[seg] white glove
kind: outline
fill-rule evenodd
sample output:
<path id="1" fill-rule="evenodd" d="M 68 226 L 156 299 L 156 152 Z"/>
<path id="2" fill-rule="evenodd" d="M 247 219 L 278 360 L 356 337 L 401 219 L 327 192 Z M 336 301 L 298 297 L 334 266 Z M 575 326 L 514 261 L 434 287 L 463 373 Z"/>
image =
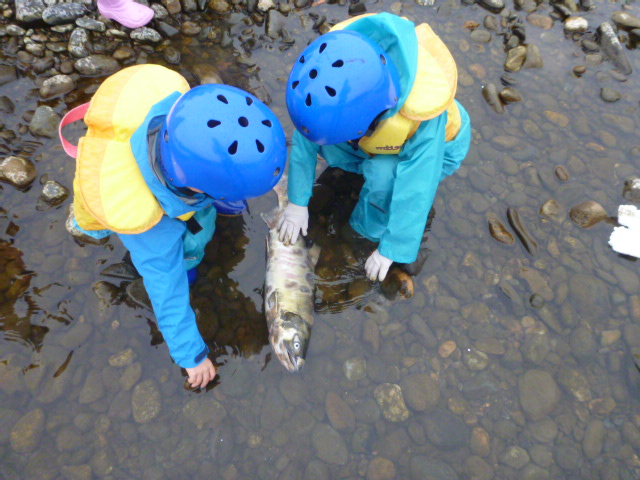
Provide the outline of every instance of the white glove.
<path id="1" fill-rule="evenodd" d="M 393 261 L 381 254 L 377 248 L 368 258 L 365 263 L 365 271 L 370 281 L 375 281 L 377 277 L 380 282 L 384 280 Z"/>
<path id="2" fill-rule="evenodd" d="M 301 231 L 302 231 L 302 235 L 307 235 L 308 223 L 309 216 L 308 211 L 308 207 L 304 206 L 300 206 L 289 202 L 282 215 L 278 223 L 279 239 L 286 244 L 291 245 L 295 244 Z"/>

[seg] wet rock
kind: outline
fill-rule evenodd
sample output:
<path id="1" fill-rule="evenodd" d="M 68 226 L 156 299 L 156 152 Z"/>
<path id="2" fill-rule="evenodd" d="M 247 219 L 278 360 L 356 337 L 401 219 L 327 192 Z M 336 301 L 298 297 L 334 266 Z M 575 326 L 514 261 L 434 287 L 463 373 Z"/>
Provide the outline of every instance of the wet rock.
<path id="1" fill-rule="evenodd" d="M 104 387 L 102 380 L 101 372 L 97 370 L 91 370 L 88 374 L 80 393 L 79 400 L 79 404 L 86 404 L 91 403 L 101 398 L 104 394 Z"/>
<path id="2" fill-rule="evenodd" d="M 76 19 L 75 24 L 79 27 L 90 31 L 94 31 L 100 33 L 106 32 L 106 25 L 102 22 L 98 20 L 93 19 L 89 17 L 84 16 Z"/>
<path id="3" fill-rule="evenodd" d="M 470 433 L 468 428 L 460 418 L 447 410 L 438 409 L 428 416 L 423 418 L 424 424 L 429 439 L 436 447 L 446 449 L 455 449 L 468 444 Z"/>
<path id="4" fill-rule="evenodd" d="M 284 412 L 282 406 L 284 403 L 284 399 L 277 388 L 269 388 L 266 393 L 263 400 L 260 412 L 260 425 L 267 430 L 273 430 L 279 426 L 283 419 Z"/>
<path id="5" fill-rule="evenodd" d="M 611 19 L 616 25 L 624 29 L 631 30 L 631 29 L 640 28 L 640 18 L 634 16 L 626 12 L 621 11 L 617 11 L 612 13 Z"/>
<path id="6" fill-rule="evenodd" d="M 602 87 L 600 93 L 600 97 L 605 101 L 609 103 L 614 103 L 621 99 L 621 93 L 616 90 L 606 87 Z"/>
<path id="7" fill-rule="evenodd" d="M 76 86 L 75 80 L 71 77 L 67 75 L 56 75 L 44 81 L 42 86 L 40 89 L 40 94 L 43 99 L 48 99 L 59 95 L 63 95 L 73 90 Z"/>
<path id="8" fill-rule="evenodd" d="M 286 17 L 276 9 L 271 9 L 267 14 L 266 25 L 265 30 L 267 36 L 273 39 L 278 39 L 286 24 Z"/>
<path id="9" fill-rule="evenodd" d="M 323 424 L 319 424 L 312 432 L 311 438 L 314 449 L 319 459 L 329 464 L 336 465 L 342 465 L 346 464 L 349 457 L 349 453 L 345 442 L 341 435 L 329 425 Z"/>
<path id="10" fill-rule="evenodd" d="M 505 5 L 504 0 L 478 0 L 477 3 L 481 6 L 493 13 L 500 13 L 504 9 Z"/>
<path id="11" fill-rule="evenodd" d="M 155 30 L 151 28 L 147 27 L 142 27 L 133 30 L 130 34 L 131 39 L 143 43 L 158 43 L 162 41 L 162 36 Z"/>
<path id="12" fill-rule="evenodd" d="M 343 365 L 343 369 L 345 376 L 349 380 L 354 381 L 358 381 L 366 376 L 366 360 L 361 357 L 356 357 L 351 359 L 346 360 Z"/>
<path id="13" fill-rule="evenodd" d="M 598 203 L 594 201 L 587 201 L 573 207 L 570 211 L 570 218 L 575 224 L 583 228 L 588 228 L 600 222 L 608 217 L 606 210 Z"/>
<path id="14" fill-rule="evenodd" d="M 489 395 L 501 393 L 500 381 L 494 374 L 487 370 L 485 370 L 465 380 L 462 386 L 462 391 L 466 398 L 471 399 L 479 399 L 487 397 Z"/>
<path id="15" fill-rule="evenodd" d="M 522 67 L 524 63 L 527 53 L 527 48 L 524 46 L 518 46 L 508 51 L 507 58 L 504 67 L 508 70 L 514 72 L 519 71 Z"/>
<path id="16" fill-rule="evenodd" d="M 519 91 L 512 87 L 506 87 L 499 92 L 499 97 L 505 104 L 509 104 L 518 102 L 522 101 L 522 97 Z"/>
<path id="17" fill-rule="evenodd" d="M 640 177 L 632 177 L 625 180 L 622 194 L 626 201 L 634 202 L 640 204 Z"/>
<path id="18" fill-rule="evenodd" d="M 49 25 L 59 25 L 73 22 L 77 19 L 83 16 L 86 12 L 84 5 L 77 3 L 60 3 L 46 8 L 42 13 L 42 20 Z"/>
<path id="19" fill-rule="evenodd" d="M 533 438 L 542 443 L 550 443 L 557 437 L 558 433 L 558 426 L 552 419 L 547 417 L 537 422 L 530 422 L 527 426 Z"/>
<path id="20" fill-rule="evenodd" d="M 533 12 L 526 16 L 527 22 L 537 27 L 542 29 L 547 30 L 552 28 L 554 24 L 554 20 L 550 16 L 541 14 L 542 13 Z"/>
<path id="21" fill-rule="evenodd" d="M 134 388 L 131 400 L 132 411 L 134 420 L 138 423 L 147 423 L 153 420 L 160 414 L 161 408 L 161 395 L 156 381 L 150 379 L 142 382 Z"/>
<path id="22" fill-rule="evenodd" d="M 142 373 L 142 366 L 140 362 L 136 362 L 132 364 L 127 366 L 119 380 L 119 383 L 123 391 L 128 391 L 132 389 L 137 383 L 141 377 Z"/>
<path id="23" fill-rule="evenodd" d="M 501 243 L 508 245 L 512 245 L 515 241 L 514 235 L 509 231 L 506 228 L 499 218 L 494 215 L 490 215 L 488 219 L 489 230 L 492 237 Z"/>
<path id="24" fill-rule="evenodd" d="M 19 189 L 24 189 L 31 185 L 37 176 L 37 172 L 36 168 L 32 162 L 21 157 L 11 156 L 3 160 L 0 164 L 0 181 L 8 183 Z"/>
<path id="25" fill-rule="evenodd" d="M 537 465 L 530 463 L 523 468 L 522 473 L 521 480 L 547 480 L 551 479 L 549 471 L 544 469 Z"/>
<path id="26" fill-rule="evenodd" d="M 368 465 L 365 476 L 366 480 L 391 480 L 396 478 L 396 469 L 394 463 L 387 458 L 375 456 Z"/>
<path id="27" fill-rule="evenodd" d="M 68 198 L 70 193 L 68 189 L 64 186 L 55 181 L 49 180 L 45 184 L 38 200 L 37 210 L 44 210 L 48 207 L 53 207 L 61 204 Z"/>
<path id="28" fill-rule="evenodd" d="M 409 408 L 418 411 L 428 411 L 436 407 L 440 399 L 440 391 L 437 381 L 426 374 L 415 374 L 404 378 L 401 382 L 401 388 L 406 402 Z"/>
<path id="29" fill-rule="evenodd" d="M 542 364 L 551 349 L 551 342 L 547 328 L 535 328 L 535 327 L 528 330 L 526 333 L 524 344 L 522 348 L 522 355 L 531 363 L 538 365 Z"/>
<path id="30" fill-rule="evenodd" d="M 498 91 L 496 85 L 492 83 L 487 84 L 482 86 L 482 93 L 483 97 L 489 106 L 493 109 L 495 113 L 501 114 L 505 112 L 504 107 L 499 97 Z"/>
<path id="31" fill-rule="evenodd" d="M 578 274 L 571 277 L 569 281 L 569 286 L 570 298 L 578 313 L 587 320 L 596 320 L 601 321 L 602 318 L 607 318 L 611 310 L 611 306 L 607 286 L 605 282 L 593 276 L 585 274 Z"/>
<path id="32" fill-rule="evenodd" d="M 61 118 L 56 114 L 52 108 L 48 106 L 39 106 L 35 111 L 33 116 L 29 125 L 29 130 L 33 135 L 51 138 L 56 138 L 58 134 L 58 126 Z"/>
<path id="33" fill-rule="evenodd" d="M 591 400 L 592 396 L 589 383 L 585 376 L 578 370 L 567 366 L 563 366 L 558 373 L 558 383 L 579 402 L 587 402 Z"/>
<path id="34" fill-rule="evenodd" d="M 569 339 L 569 343 L 571 347 L 572 353 L 578 360 L 585 361 L 591 360 L 597 351 L 597 344 L 593 332 L 585 326 L 581 326 L 573 331 Z"/>
<path id="35" fill-rule="evenodd" d="M 539 69 L 544 67 L 544 64 L 541 53 L 538 47 L 534 44 L 529 44 L 526 48 L 526 58 L 521 68 L 530 69 L 535 68 Z"/>
<path id="36" fill-rule="evenodd" d="M 41 0 L 15 0 L 16 15 L 16 19 L 21 22 L 28 23 L 41 20 L 42 18 L 42 14 L 46 7 L 45 3 Z"/>
<path id="37" fill-rule="evenodd" d="M 132 364 L 136 360 L 137 356 L 135 352 L 132 348 L 128 348 L 109 357 L 109 365 L 117 368 L 121 368 L 126 367 Z"/>
<path id="38" fill-rule="evenodd" d="M 224 83 L 218 71 L 213 65 L 200 63 L 193 66 L 193 72 L 198 79 L 201 85 L 208 84 L 220 84 Z"/>
<path id="39" fill-rule="evenodd" d="M 61 470 L 65 480 L 91 480 L 93 477 L 92 469 L 90 465 L 86 464 L 80 465 L 63 466 Z"/>
<path id="40" fill-rule="evenodd" d="M 559 389 L 554 379 L 547 371 L 533 369 L 527 371 L 524 375 L 520 377 L 518 384 L 520 402 L 524 412 L 531 420 L 535 421 L 540 420 L 553 411 L 560 400 L 561 394 Z"/>
<path id="41" fill-rule="evenodd" d="M 15 106 L 9 97 L 5 96 L 1 96 L 3 97 L 0 97 L 0 112 L 4 113 L 8 113 L 10 114 L 14 112 L 15 108 Z M 1 79 L 1 75 L 0 73 L 0 77 Z"/>
<path id="42" fill-rule="evenodd" d="M 553 455 L 556 462 L 561 468 L 567 471 L 572 472 L 578 471 L 583 463 L 583 459 L 579 451 L 575 446 L 568 444 L 559 444 L 554 447 Z"/>
<path id="43" fill-rule="evenodd" d="M 421 456 L 412 456 L 410 460 L 410 466 L 411 480 L 459 480 L 460 478 L 455 469 L 448 464 L 440 460 L 420 455 Z"/>
<path id="44" fill-rule="evenodd" d="M 598 419 L 592 419 L 587 425 L 582 443 L 583 452 L 586 457 L 591 460 L 597 459 L 601 454 L 606 436 L 606 427 L 603 421 Z"/>
<path id="45" fill-rule="evenodd" d="M 624 48 L 621 45 L 616 33 L 611 24 L 607 22 L 603 22 L 597 29 L 599 42 L 600 46 L 607 57 L 613 64 L 618 69 L 624 74 L 628 75 L 632 73 L 632 68 Z"/>
<path id="46" fill-rule="evenodd" d="M 227 416 L 226 410 L 223 405 L 209 395 L 205 397 L 199 396 L 189 401 L 183 408 L 183 413 L 187 419 L 193 423 L 199 431 L 205 428 L 216 428 Z"/>
<path id="47" fill-rule="evenodd" d="M 325 409 L 329 420 L 333 428 L 339 431 L 353 431 L 355 428 L 355 414 L 349 405 L 335 392 L 329 392 L 325 399 Z"/>
<path id="48" fill-rule="evenodd" d="M 92 48 L 90 37 L 88 31 L 83 28 L 77 28 L 73 30 L 68 43 L 68 50 L 70 54 L 74 57 L 78 58 L 82 58 L 86 57 L 91 54 Z"/>
<path id="49" fill-rule="evenodd" d="M 437 338 L 431 329 L 427 324 L 423 318 L 416 314 L 412 314 L 409 321 L 409 329 L 420 338 L 425 347 L 430 349 L 434 349 L 438 344 Z"/>
<path id="50" fill-rule="evenodd" d="M 567 32 L 572 33 L 581 33 L 585 32 L 588 28 L 588 21 L 584 17 L 570 16 L 564 20 L 564 28 Z"/>
<path id="51" fill-rule="evenodd" d="M 507 209 L 507 217 L 511 226 L 514 230 L 518 238 L 527 252 L 533 256 L 536 256 L 538 252 L 538 244 L 525 226 L 521 219 L 517 208 L 511 207 Z"/>
<path id="52" fill-rule="evenodd" d="M 110 75 L 116 72 L 120 69 L 119 63 L 113 58 L 105 55 L 97 54 L 93 54 L 74 62 L 74 67 L 77 72 L 83 75 L 90 76 L 99 76 Z"/>
<path id="53" fill-rule="evenodd" d="M 482 457 L 486 457 L 490 454 L 491 450 L 491 440 L 489 435 L 487 431 L 480 427 L 474 427 L 471 436 L 470 444 L 471 452 L 475 455 Z"/>
<path id="54" fill-rule="evenodd" d="M 478 43 L 486 43 L 490 42 L 492 37 L 490 32 L 486 30 L 475 30 L 471 32 L 470 38 L 473 40 Z"/>
<path id="55" fill-rule="evenodd" d="M 482 458 L 478 456 L 470 456 L 466 458 L 464 465 L 464 469 L 468 476 L 468 478 L 472 478 L 478 480 L 493 480 L 495 473 L 493 467 L 486 461 Z"/>
<path id="56" fill-rule="evenodd" d="M 410 413 L 407 408 L 404 399 L 402 391 L 399 385 L 387 383 L 376 386 L 374 393 L 374 397 L 381 409 L 385 418 L 392 422 L 401 422 L 405 420 L 409 417 Z"/>
<path id="57" fill-rule="evenodd" d="M 17 80 L 17 74 L 15 66 L 3 65 L 0 68 L 0 86 L 4 85 Z M 2 102 L 6 104 L 6 101 Z"/>
<path id="58" fill-rule="evenodd" d="M 44 432 L 45 422 L 45 415 L 42 409 L 38 408 L 23 415 L 14 426 L 11 432 L 10 440 L 12 449 L 15 452 L 21 454 L 33 452 L 39 445 Z"/>
<path id="59" fill-rule="evenodd" d="M 520 469 L 529 463 L 530 459 L 529 455 L 526 450 L 521 447 L 517 446 L 510 446 L 503 453 L 500 458 L 501 462 L 510 467 L 516 469 Z"/>

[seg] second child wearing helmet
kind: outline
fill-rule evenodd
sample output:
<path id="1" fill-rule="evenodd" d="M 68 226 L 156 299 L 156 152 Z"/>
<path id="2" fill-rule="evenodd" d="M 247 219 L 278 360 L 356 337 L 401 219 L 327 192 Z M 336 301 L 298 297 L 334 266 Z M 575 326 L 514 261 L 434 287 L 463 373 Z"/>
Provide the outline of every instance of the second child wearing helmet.
<path id="1" fill-rule="evenodd" d="M 97 239 L 117 232 L 130 253 L 133 263 L 142 276 L 162 334 L 176 363 L 187 370 L 191 386 L 203 387 L 215 377 L 216 370 L 208 355 L 209 351 L 199 332 L 189 296 L 190 278 L 203 257 L 205 247 L 214 234 L 216 213 L 240 214 L 247 199 L 264 194 L 274 187 L 284 170 L 286 159 L 286 143 L 283 129 L 273 112 L 256 97 L 235 87 L 223 85 L 203 85 L 191 89 L 182 75 L 157 65 L 140 65 L 124 69 L 105 80 L 94 96 L 84 118 L 88 127 L 87 134 L 79 142 L 74 183 L 73 221 L 76 229 Z"/>
<path id="2" fill-rule="evenodd" d="M 287 107 L 296 129 L 290 156 L 289 179 L 289 204 L 281 220 L 280 236 L 283 241 L 295 241 L 300 233 L 306 234 L 308 223 L 308 204 L 312 194 L 318 154 L 326 159 L 330 166 L 363 175 L 365 181 L 350 220 L 353 230 L 379 245 L 364 264 L 367 275 L 371 280 L 383 280 L 394 261 L 413 274 L 418 273 L 426 256 L 421 241 L 440 181 L 457 170 L 469 150 L 471 139 L 471 125 L 467 112 L 455 99 L 457 84 L 456 64 L 448 49 L 426 24 L 416 26 L 410 21 L 388 13 L 356 17 L 335 26 L 332 31 L 318 38 L 305 49 L 293 68 L 287 84 Z"/>

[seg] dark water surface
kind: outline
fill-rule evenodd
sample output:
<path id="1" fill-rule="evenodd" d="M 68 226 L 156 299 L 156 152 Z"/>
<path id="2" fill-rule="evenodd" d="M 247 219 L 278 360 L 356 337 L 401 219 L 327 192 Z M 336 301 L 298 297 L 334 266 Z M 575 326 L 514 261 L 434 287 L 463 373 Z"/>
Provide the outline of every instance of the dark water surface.
<path id="1" fill-rule="evenodd" d="M 2 118 L 3 130 L 17 132 L 3 149 L 34 161 L 40 177 L 26 192 L 0 183 L 0 290 L 3 294 L 0 310 L 0 478 L 11 479 L 369 479 L 577 479 L 628 480 L 640 478 L 640 377 L 633 358 L 640 350 L 640 278 L 637 260 L 614 253 L 607 243 L 613 224 L 606 221 L 581 229 L 569 217 L 570 208 L 589 200 L 597 202 L 614 218 L 621 203 L 624 180 L 640 173 L 640 142 L 637 138 L 640 58 L 630 42 L 624 49 L 634 72 L 621 76 L 602 52 L 589 53 L 580 39 L 593 37 L 596 27 L 620 10 L 640 16 L 636 2 L 597 2 L 595 10 L 575 12 L 590 22 L 586 34 L 571 38 L 558 17 L 545 28 L 528 14 L 536 4 L 498 16 L 481 7 L 438 0 L 433 8 L 408 2 L 368 2 L 367 12 L 394 11 L 418 23 L 427 21 L 451 49 L 460 71 L 458 98 L 470 112 L 474 128 L 473 148 L 460 170 L 440 186 L 430 241 L 431 255 L 416 281 L 414 298 L 390 300 L 362 277 L 363 255 L 344 246 L 329 217 L 316 229 L 325 246 L 314 329 L 304 371 L 291 375 L 270 354 L 262 305 L 266 227 L 259 215 L 275 205 L 275 194 L 254 200 L 242 218 L 221 219 L 191 295 L 202 332 L 218 355 L 219 381 L 205 392 L 190 392 L 154 326 L 153 313 L 126 300 L 127 281 L 101 275 L 104 268 L 121 262 L 126 252 L 117 237 L 102 246 L 77 244 L 63 227 L 70 199 L 57 208 L 39 209 L 38 199 L 46 178 L 72 187 L 73 164 L 54 139 L 32 137 L 25 129 L 27 114 L 43 103 L 64 114 L 64 100 L 41 101 L 33 74 L 0 87 L 0 94 L 14 100 L 15 112 Z M 289 69 L 306 44 L 319 34 L 316 28 L 348 18 L 348 6 L 322 4 L 291 13 L 280 19 L 284 33 L 276 40 L 241 15 L 226 17 L 229 39 L 225 47 L 176 36 L 171 44 L 183 54 L 179 71 L 190 71 L 196 64 L 213 63 L 225 82 L 247 88 L 268 99 L 291 135 L 284 94 Z M 539 50 L 544 66 L 506 72 L 505 42 L 518 27 Z M 491 83 L 500 91 L 509 83 L 523 98 L 497 114 L 481 94 Z M 99 79 L 83 79 L 65 101 L 74 107 L 94 91 Z M 529 240 L 526 248 L 507 219 L 507 209 L 516 209 Z M 497 241 L 489 231 L 490 218 L 516 240 L 511 246 Z M 540 214 L 540 207 L 557 200 L 556 214 Z M 540 3 L 537 13 L 548 18 L 555 8 Z M 164 63 L 161 52 L 149 55 L 149 61 Z M 493 16 L 497 31 L 486 27 L 486 16 Z M 601 89 L 616 98 L 615 103 L 602 100 Z M 587 66 L 581 77 L 573 73 L 576 66 Z"/>

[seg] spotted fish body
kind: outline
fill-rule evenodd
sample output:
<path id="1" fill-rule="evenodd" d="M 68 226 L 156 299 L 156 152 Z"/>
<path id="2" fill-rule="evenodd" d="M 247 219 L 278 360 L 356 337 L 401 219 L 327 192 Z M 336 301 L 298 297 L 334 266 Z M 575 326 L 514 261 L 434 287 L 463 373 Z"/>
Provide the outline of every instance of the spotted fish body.
<path id="1" fill-rule="evenodd" d="M 305 364 L 305 356 L 313 324 L 315 281 L 314 271 L 319 251 L 317 247 L 308 248 L 301 234 L 294 245 L 286 245 L 279 240 L 278 221 L 283 212 L 287 201 L 285 188 L 287 180 L 284 175 L 275 189 L 278 194 L 278 208 L 265 220 L 270 227 L 267 237 L 267 261 L 264 298 L 264 303 L 269 335 L 269 340 L 275 354 L 282 365 L 290 372 L 298 371 Z"/>

